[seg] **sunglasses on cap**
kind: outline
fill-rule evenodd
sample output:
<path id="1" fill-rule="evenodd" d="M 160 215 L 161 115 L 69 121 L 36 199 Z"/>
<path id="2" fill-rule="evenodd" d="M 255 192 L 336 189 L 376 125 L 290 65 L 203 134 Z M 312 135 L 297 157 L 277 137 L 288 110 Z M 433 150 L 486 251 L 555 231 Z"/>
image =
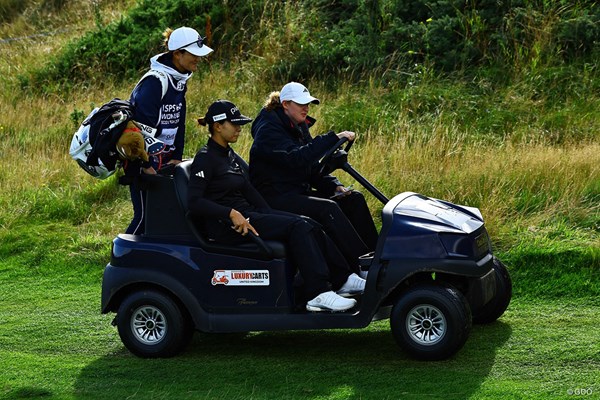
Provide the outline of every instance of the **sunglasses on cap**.
<path id="1" fill-rule="evenodd" d="M 187 47 L 193 44 L 197 44 L 199 48 L 202 48 L 204 44 L 204 40 L 207 39 L 200 36 L 198 36 L 200 37 L 196 40 L 182 46 L 174 50 L 183 50 Z"/>

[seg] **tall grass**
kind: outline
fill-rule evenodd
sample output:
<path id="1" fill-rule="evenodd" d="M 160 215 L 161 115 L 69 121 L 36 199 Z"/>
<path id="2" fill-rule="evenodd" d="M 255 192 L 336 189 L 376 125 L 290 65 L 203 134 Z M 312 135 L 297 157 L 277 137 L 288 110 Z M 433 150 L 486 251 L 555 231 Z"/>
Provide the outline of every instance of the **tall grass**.
<path id="1" fill-rule="evenodd" d="M 597 229 L 597 221 L 600 173 L 600 144 L 593 139 L 559 146 L 549 145 L 541 139 L 534 141 L 514 141 L 509 137 L 499 144 L 496 139 L 478 137 L 463 126 L 447 124 L 441 118 L 415 123 L 409 110 L 385 106 L 369 106 L 369 99 L 390 95 L 383 87 L 361 88 L 356 95 L 349 91 L 342 95 L 327 91 L 316 82 L 312 91 L 324 101 L 321 106 L 310 108 L 318 120 L 314 133 L 329 130 L 356 129 L 359 138 L 350 155 L 351 163 L 390 196 L 403 191 L 414 191 L 460 203 L 482 208 L 492 231 L 501 231 L 502 226 L 512 226 L 521 219 L 535 225 L 559 219 Z M 84 174 L 68 156 L 67 151 L 75 126 L 70 117 L 74 110 L 90 111 L 91 107 L 114 96 L 128 97 L 129 88 L 106 87 L 102 90 L 76 94 L 70 101 L 26 96 L 3 100 L 6 118 L 0 129 L 3 159 L 11 167 L 0 170 L 3 201 L 26 207 L 27 201 L 15 201 L 36 192 L 35 201 L 47 201 L 57 207 L 66 198 L 68 204 L 82 202 L 80 192 L 97 191 L 97 200 L 125 197 L 114 181 L 98 182 Z M 190 81 L 188 130 L 185 156 L 191 157 L 206 140 L 206 130 L 195 126 L 193 117 L 203 114 L 207 105 L 214 99 L 227 98 L 235 101 L 246 114 L 253 115 L 259 110 L 263 99 L 270 90 L 266 85 L 259 85 L 251 91 L 239 90 L 247 83 L 230 79 L 227 72 L 213 70 Z M 252 141 L 247 129 L 244 136 L 235 147 L 246 158 Z M 9 221 L 19 218 L 3 206 L 0 220 Z M 376 216 L 382 207 L 372 198 L 371 204 Z M 29 213 L 38 214 L 40 209 L 31 202 Z M 351 109 L 359 118 L 343 115 Z M 119 218 L 124 221 L 130 210 L 126 209 Z M 342 171 L 339 176 L 349 181 Z"/>
<path id="2" fill-rule="evenodd" d="M 410 190 L 483 208 L 492 226 L 502 225 L 518 217 L 540 220 L 563 215 L 578 223 L 578 210 L 591 208 L 598 199 L 599 161 L 597 112 L 600 100 L 590 93 L 583 114 L 574 106 L 584 102 L 573 98 L 557 111 L 555 106 L 536 105 L 526 96 L 519 98 L 516 92 L 522 85 L 499 89 L 501 100 L 489 94 L 489 89 L 473 90 L 460 81 L 428 82 L 416 76 L 414 87 L 386 87 L 370 82 L 360 86 L 345 84 L 332 91 L 322 82 L 308 82 L 311 92 L 321 98 L 323 105 L 311 107 L 311 113 L 319 120 L 313 132 L 349 129 L 358 132 L 358 141 L 351 154 L 351 162 L 390 196 L 401 191 Z M 17 54 L 14 63 L 0 63 L 0 73 L 5 88 L 0 95 L 4 118 L 0 125 L 1 151 L 6 164 L 13 167 L 0 170 L 6 200 L 31 190 L 70 187 L 73 194 L 80 187 L 105 187 L 87 176 L 68 158 L 67 149 L 77 121 L 71 117 L 86 115 L 92 107 L 115 97 L 127 98 L 135 82 L 117 86 L 108 79 L 103 87 L 71 93 L 67 99 L 59 94 L 42 96 L 16 93 L 16 71 L 26 67 L 57 40 L 43 40 L 26 45 L 16 42 L 0 45 L 2 55 Z M 246 114 L 255 115 L 269 92 L 280 88 L 284 82 L 263 82 L 252 75 L 257 65 L 241 63 L 232 78 L 229 71 L 222 71 L 214 64 L 208 64 L 190 80 L 186 156 L 191 157 L 206 138 L 206 131 L 194 125 L 194 116 L 200 116 L 214 99 L 227 98 L 237 103 Z M 501 128 L 496 127 L 494 118 L 486 121 L 476 117 L 491 114 L 510 114 L 513 122 Z M 547 119 L 565 118 L 560 134 L 565 140 L 557 141 L 546 123 Z M 246 157 L 251 141 L 248 132 L 236 147 Z M 588 75 L 587 82 L 594 82 L 594 75 Z M 381 207 L 373 203 L 375 211 Z"/>

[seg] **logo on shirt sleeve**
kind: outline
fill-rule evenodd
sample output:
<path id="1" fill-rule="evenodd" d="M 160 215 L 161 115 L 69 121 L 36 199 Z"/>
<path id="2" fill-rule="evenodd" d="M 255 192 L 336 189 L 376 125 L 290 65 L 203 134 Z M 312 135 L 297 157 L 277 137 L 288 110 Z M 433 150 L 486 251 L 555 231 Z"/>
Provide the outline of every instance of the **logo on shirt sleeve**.
<path id="1" fill-rule="evenodd" d="M 204 172 L 203 171 L 199 171 L 199 172 L 194 175 L 200 178 L 205 178 Z"/>

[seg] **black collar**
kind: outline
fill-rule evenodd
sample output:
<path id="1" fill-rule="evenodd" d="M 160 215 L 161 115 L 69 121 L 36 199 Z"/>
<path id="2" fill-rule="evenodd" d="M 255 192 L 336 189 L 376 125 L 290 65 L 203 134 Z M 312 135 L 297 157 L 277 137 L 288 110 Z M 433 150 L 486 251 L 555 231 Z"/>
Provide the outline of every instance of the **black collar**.
<path id="1" fill-rule="evenodd" d="M 207 143 L 207 147 L 216 151 L 221 155 L 226 156 L 230 153 L 231 149 L 231 147 L 230 146 L 224 147 L 219 144 L 211 138 L 210 137 Z"/>

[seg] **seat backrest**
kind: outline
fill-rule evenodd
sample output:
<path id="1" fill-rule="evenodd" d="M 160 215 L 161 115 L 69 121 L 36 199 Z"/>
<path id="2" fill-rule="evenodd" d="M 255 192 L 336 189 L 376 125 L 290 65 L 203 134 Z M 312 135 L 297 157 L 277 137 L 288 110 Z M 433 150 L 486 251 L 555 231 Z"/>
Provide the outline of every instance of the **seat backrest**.
<path id="1" fill-rule="evenodd" d="M 194 160 L 187 160 L 178 164 L 175 169 L 174 174 L 174 179 L 175 187 L 178 199 L 184 213 L 187 213 L 188 209 L 188 189 L 191 169 L 192 161 Z"/>

